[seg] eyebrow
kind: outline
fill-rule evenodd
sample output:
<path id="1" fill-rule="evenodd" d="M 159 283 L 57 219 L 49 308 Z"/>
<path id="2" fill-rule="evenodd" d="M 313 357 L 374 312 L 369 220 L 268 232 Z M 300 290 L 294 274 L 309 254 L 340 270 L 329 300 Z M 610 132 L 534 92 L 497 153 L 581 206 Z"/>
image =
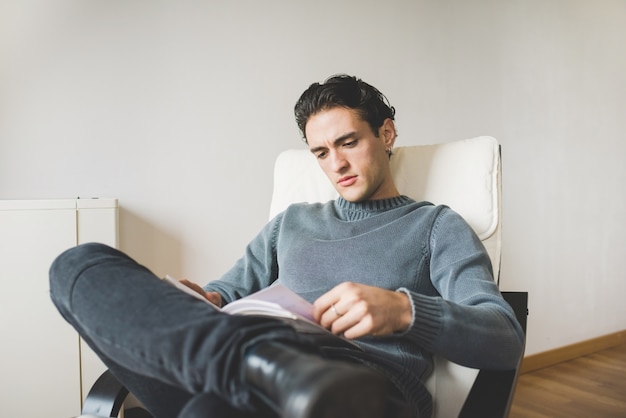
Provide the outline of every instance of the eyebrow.
<path id="1" fill-rule="evenodd" d="M 348 139 L 349 139 L 353 138 L 357 136 L 357 132 L 356 131 L 352 131 L 350 132 L 342 135 L 337 138 L 333 141 L 333 145 L 336 146 Z M 317 152 L 324 150 L 327 147 L 321 146 L 318 147 L 310 148 L 310 152 L 314 154 Z"/>

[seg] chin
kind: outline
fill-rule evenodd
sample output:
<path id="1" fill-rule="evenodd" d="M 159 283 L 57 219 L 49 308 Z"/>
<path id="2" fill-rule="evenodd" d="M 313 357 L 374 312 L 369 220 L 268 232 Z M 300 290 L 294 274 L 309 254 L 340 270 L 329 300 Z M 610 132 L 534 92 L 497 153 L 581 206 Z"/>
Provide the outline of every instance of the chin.
<path id="1" fill-rule="evenodd" d="M 347 201 L 354 203 L 358 203 L 366 201 L 371 199 L 372 195 L 368 189 L 359 188 L 354 186 L 350 187 L 340 190 L 336 189 L 340 196 Z"/>
<path id="2" fill-rule="evenodd" d="M 354 203 L 359 203 L 368 200 L 367 197 L 361 196 L 363 195 L 342 194 L 340 192 L 341 197 L 347 201 Z"/>

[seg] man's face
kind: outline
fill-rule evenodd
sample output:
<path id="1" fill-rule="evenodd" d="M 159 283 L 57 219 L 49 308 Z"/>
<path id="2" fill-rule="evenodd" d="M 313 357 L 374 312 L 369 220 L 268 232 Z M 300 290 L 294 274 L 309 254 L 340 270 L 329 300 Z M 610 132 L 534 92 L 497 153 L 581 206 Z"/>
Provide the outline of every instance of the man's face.
<path id="1" fill-rule="evenodd" d="M 391 119 L 387 119 L 378 130 L 378 137 L 373 133 L 370 125 L 359 116 L 354 110 L 341 107 L 329 109 L 310 116 L 305 128 L 309 149 L 316 157 L 320 166 L 338 192 L 344 199 L 354 202 L 382 199 L 396 196 L 399 194 L 393 182 L 390 170 L 387 149 L 392 147 L 396 137 L 395 126 Z"/>

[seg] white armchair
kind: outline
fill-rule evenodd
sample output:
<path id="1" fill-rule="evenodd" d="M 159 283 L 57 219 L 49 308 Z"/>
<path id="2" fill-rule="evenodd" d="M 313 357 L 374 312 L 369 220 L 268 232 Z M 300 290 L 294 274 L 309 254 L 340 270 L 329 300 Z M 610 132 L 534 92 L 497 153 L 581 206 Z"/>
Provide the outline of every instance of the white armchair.
<path id="1" fill-rule="evenodd" d="M 465 218 L 483 242 L 491 258 L 495 277 L 499 284 L 501 248 L 501 157 L 499 143 L 493 137 L 479 137 L 441 144 L 396 147 L 391 158 L 391 167 L 393 176 L 400 193 L 419 201 L 429 201 L 436 204 L 446 204 Z M 449 418 L 463 416 L 479 416 L 483 418 L 491 416 L 507 416 L 517 372 L 508 373 L 507 379 L 494 372 L 484 374 L 499 376 L 499 380 L 489 379 L 485 384 L 490 385 L 490 389 L 473 388 L 474 392 L 502 390 L 503 385 L 509 388 L 504 395 L 506 399 L 487 399 L 488 405 L 484 405 L 482 400 L 468 400 L 465 411 L 461 413 L 479 372 L 450 362 L 440 357 L 435 357 L 435 371 L 426 384 L 434 399 L 434 418 Z M 286 208 L 289 204 L 299 202 L 322 202 L 335 199 L 338 195 L 318 165 L 313 155 L 306 149 L 285 151 L 277 158 L 274 175 L 274 188 L 270 211 L 271 218 Z M 514 299 L 515 308 L 519 311 L 518 318 L 525 330 L 526 294 L 522 292 L 504 295 L 507 300 Z M 495 409 L 492 414 L 482 409 L 479 415 L 470 415 L 483 407 Z"/>

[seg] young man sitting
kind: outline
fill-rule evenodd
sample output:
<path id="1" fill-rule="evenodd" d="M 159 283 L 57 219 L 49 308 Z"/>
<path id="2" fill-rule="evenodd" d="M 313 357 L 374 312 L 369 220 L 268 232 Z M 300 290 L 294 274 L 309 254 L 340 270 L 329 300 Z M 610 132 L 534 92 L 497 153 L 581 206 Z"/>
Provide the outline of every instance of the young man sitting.
<path id="1" fill-rule="evenodd" d="M 397 192 L 389 165 L 396 136 L 394 109 L 377 89 L 355 77 L 342 75 L 309 86 L 295 105 L 296 120 L 308 147 L 341 197 L 326 203 L 292 205 L 268 223 L 247 247 L 243 256 L 224 276 L 201 287 L 191 282 L 184 282 L 218 307 L 279 282 L 314 304 L 314 319 L 333 333 L 355 341 L 360 350 L 319 342 L 312 336 L 299 334 L 286 322 L 265 317 L 227 315 L 163 282 L 123 253 L 97 243 L 72 248 L 58 257 L 50 270 L 52 297 L 62 315 L 74 326 L 115 375 L 157 417 L 401 417 L 430 417 L 433 400 L 423 384 L 433 369 L 433 353 L 470 367 L 492 369 L 514 369 L 523 350 L 523 333 L 510 307 L 502 298 L 493 279 L 490 260 L 479 239 L 465 221 L 448 207 L 415 201 Z"/>

